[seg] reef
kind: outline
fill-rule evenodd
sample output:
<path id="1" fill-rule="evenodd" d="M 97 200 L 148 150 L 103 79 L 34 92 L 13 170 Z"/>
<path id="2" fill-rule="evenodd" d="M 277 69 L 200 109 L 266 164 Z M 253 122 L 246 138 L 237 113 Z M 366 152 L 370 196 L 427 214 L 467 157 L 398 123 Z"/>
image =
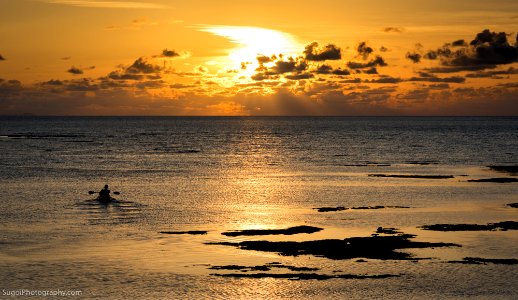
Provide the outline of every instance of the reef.
<path id="1" fill-rule="evenodd" d="M 223 232 L 222 235 L 229 236 L 244 236 L 265 235 L 286 235 L 303 234 L 301 233 L 309 234 L 321 231 L 323 229 L 318 227 L 308 226 L 303 225 L 301 226 L 297 226 L 284 229 L 259 229 L 243 230 L 237 231 Z"/>
<path id="2" fill-rule="evenodd" d="M 372 177 L 381 177 L 394 178 L 423 179 L 450 179 L 455 177 L 452 175 L 410 175 L 390 174 L 370 174 L 367 176 Z"/>
<path id="3" fill-rule="evenodd" d="M 470 257 L 466 257 L 462 259 L 464 260 L 458 261 L 448 261 L 448 263 L 472 264 L 478 264 L 476 265 L 482 264 L 486 264 L 490 263 L 495 264 L 500 264 L 511 265 L 518 264 L 518 259 L 490 259 L 484 258 Z"/>
<path id="4" fill-rule="evenodd" d="M 483 224 L 440 224 L 426 225 L 419 227 L 425 230 L 442 231 L 494 231 L 498 230 L 502 231 L 511 230 L 518 230 L 518 222 L 512 221 L 503 221 L 503 222 Z"/>
<path id="5" fill-rule="evenodd" d="M 387 260 L 405 260 L 414 259 L 411 254 L 403 252 L 397 250 L 412 248 L 459 247 L 461 246 L 457 244 L 437 242 L 418 242 L 410 240 L 416 235 L 405 234 L 382 236 L 375 235 L 368 237 L 355 237 L 343 239 L 330 239 L 298 242 L 290 241 L 277 242 L 267 241 L 220 242 L 205 243 L 212 245 L 218 245 L 233 246 L 245 250 L 250 250 L 270 252 L 275 252 L 281 255 L 286 256 L 311 255 L 336 260 L 360 258 L 365 258 Z"/>
<path id="6" fill-rule="evenodd" d="M 208 233 L 208 231 L 204 231 L 200 230 L 198 231 L 160 231 L 161 234 L 165 234 L 180 235 L 204 235 Z"/>

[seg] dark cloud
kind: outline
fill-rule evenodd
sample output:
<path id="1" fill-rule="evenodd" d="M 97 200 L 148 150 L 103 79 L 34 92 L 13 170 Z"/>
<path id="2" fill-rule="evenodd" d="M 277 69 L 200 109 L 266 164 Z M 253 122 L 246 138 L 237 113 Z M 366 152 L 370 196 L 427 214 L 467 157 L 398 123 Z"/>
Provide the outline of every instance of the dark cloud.
<path id="1" fill-rule="evenodd" d="M 496 66 L 494 65 L 481 65 L 479 66 L 458 66 L 442 67 L 438 67 L 426 68 L 425 70 L 431 73 L 453 73 L 465 71 L 476 71 L 496 68 Z"/>
<path id="2" fill-rule="evenodd" d="M 407 80 L 408 81 L 413 82 L 417 82 L 417 81 L 421 82 L 450 83 L 463 83 L 467 80 L 466 79 L 465 77 L 454 76 L 452 77 L 447 77 L 443 78 L 437 77 L 412 77 Z"/>
<path id="3" fill-rule="evenodd" d="M 333 68 L 329 65 L 323 64 L 325 65 L 321 65 L 316 69 L 316 73 L 321 74 L 330 74 L 333 70 Z"/>
<path id="4" fill-rule="evenodd" d="M 423 58 L 432 59 L 440 59 L 443 66 L 462 69 L 460 71 L 472 70 L 471 67 L 492 68 L 497 65 L 508 64 L 518 61 L 518 44 L 510 44 L 507 38 L 508 35 L 504 32 L 493 32 L 487 29 L 477 34 L 468 45 L 464 40 L 459 40 L 446 44 L 442 47 L 436 50 L 428 51 Z"/>
<path id="5" fill-rule="evenodd" d="M 60 58 L 62 60 L 69 60 L 72 58 L 69 56 Z"/>
<path id="6" fill-rule="evenodd" d="M 2 61 L 6 60 L 0 53 L 0 61 Z"/>
<path id="7" fill-rule="evenodd" d="M 455 41 L 450 44 L 454 47 L 463 47 L 467 46 L 467 44 L 465 40 L 461 39 L 456 41 Z"/>
<path id="8" fill-rule="evenodd" d="M 281 74 L 291 72 L 299 72 L 304 71 L 307 67 L 307 66 L 306 62 L 302 61 L 298 61 L 292 58 L 291 58 L 287 61 L 280 60 L 275 62 L 275 66 L 272 68 L 273 72 L 277 74 Z"/>
<path id="9" fill-rule="evenodd" d="M 332 74 L 337 75 L 343 76 L 350 75 L 350 71 L 345 69 L 344 69 L 339 68 L 334 70 L 333 69 Z"/>
<path id="10" fill-rule="evenodd" d="M 400 78 L 393 77 L 387 76 L 376 79 L 368 80 L 364 81 L 367 83 L 373 83 L 390 84 L 395 84 L 404 81 Z"/>
<path id="11" fill-rule="evenodd" d="M 387 64 L 381 56 L 376 56 L 374 59 L 366 63 L 352 62 L 348 62 L 347 65 L 350 69 L 358 69 L 369 68 L 379 66 L 384 67 L 382 66 L 387 66 Z"/>
<path id="12" fill-rule="evenodd" d="M 390 33 L 401 33 L 405 30 L 403 28 L 399 27 L 386 27 L 382 30 L 385 32 Z"/>
<path id="13" fill-rule="evenodd" d="M 258 55 L 256 58 L 259 64 L 263 64 L 271 62 L 277 59 L 278 58 L 274 55 L 270 57 L 268 56 L 262 55 Z"/>
<path id="14" fill-rule="evenodd" d="M 58 86 L 63 86 L 64 84 L 64 82 L 60 80 L 55 80 L 51 79 L 51 80 L 44 82 L 40 83 L 43 85 Z"/>
<path id="15" fill-rule="evenodd" d="M 99 89 L 98 85 L 91 80 L 86 78 L 85 78 L 78 80 L 74 80 L 67 82 L 65 86 L 65 90 L 70 91 L 85 92 L 92 91 L 96 91 Z"/>
<path id="16" fill-rule="evenodd" d="M 429 89 L 436 90 L 445 90 L 450 88 L 450 85 L 447 83 L 439 83 L 437 84 L 432 84 L 428 86 Z"/>
<path id="17" fill-rule="evenodd" d="M 317 42 L 313 42 L 305 47 L 304 54 L 305 59 L 312 61 L 338 60 L 342 59 L 341 58 L 341 49 L 333 44 L 329 44 L 323 48 L 319 48 L 319 44 Z"/>
<path id="18" fill-rule="evenodd" d="M 291 80 L 296 80 L 309 79 L 314 77 L 315 76 L 311 73 L 307 72 L 303 73 L 299 73 L 287 75 L 284 77 Z"/>
<path id="19" fill-rule="evenodd" d="M 514 68 L 515 67 L 510 67 L 506 70 L 492 71 L 481 71 L 474 73 L 467 74 L 466 77 L 471 78 L 503 78 L 500 76 L 505 75 L 514 75 L 518 74 L 518 69 Z"/>
<path id="20" fill-rule="evenodd" d="M 130 74 L 126 73 L 123 71 L 113 71 L 109 73 L 107 77 L 110 79 L 115 80 L 141 80 L 146 77 L 144 75 L 136 74 Z"/>
<path id="21" fill-rule="evenodd" d="M 84 73 L 84 71 L 83 70 L 78 68 L 74 66 L 71 67 L 71 68 L 66 71 L 74 75 L 79 75 Z"/>
<path id="22" fill-rule="evenodd" d="M 370 54 L 371 54 L 375 51 L 371 47 L 367 46 L 366 42 L 361 42 L 357 47 L 358 56 L 360 56 L 364 59 L 362 60 L 367 60 Z"/>
<path id="23" fill-rule="evenodd" d="M 144 81 L 138 82 L 135 86 L 140 89 L 154 89 L 161 88 L 167 86 L 166 82 L 162 80 L 151 80 L 147 81 Z"/>
<path id="24" fill-rule="evenodd" d="M 518 82 L 514 82 L 512 83 L 503 83 L 498 85 L 498 86 L 508 88 L 518 88 Z"/>
<path id="25" fill-rule="evenodd" d="M 369 68 L 362 71 L 362 73 L 367 74 L 372 74 L 370 75 L 378 74 L 377 68 L 375 67 L 371 67 L 373 68 Z"/>
<path id="26" fill-rule="evenodd" d="M 422 57 L 421 54 L 415 52 L 413 53 L 407 52 L 406 57 L 408 59 L 414 62 L 414 63 L 418 63 L 420 62 Z"/>
<path id="27" fill-rule="evenodd" d="M 167 48 L 163 50 L 161 56 L 164 57 L 176 57 L 180 56 L 180 54 L 173 50 L 168 50 Z"/>
<path id="28" fill-rule="evenodd" d="M 130 66 L 126 69 L 126 73 L 139 74 L 144 74 L 157 73 L 161 71 L 163 67 L 149 63 L 144 57 L 140 57 Z"/>
<path id="29" fill-rule="evenodd" d="M 19 92 L 23 90 L 23 88 L 21 82 L 17 80 L 8 80 L 0 79 L 0 95 L 7 96 L 18 93 Z"/>

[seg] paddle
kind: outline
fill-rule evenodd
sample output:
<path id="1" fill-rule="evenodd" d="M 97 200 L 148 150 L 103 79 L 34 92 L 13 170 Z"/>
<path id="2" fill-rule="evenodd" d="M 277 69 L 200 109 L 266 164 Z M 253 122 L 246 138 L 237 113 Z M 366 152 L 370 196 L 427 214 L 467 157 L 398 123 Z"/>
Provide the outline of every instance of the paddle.
<path id="1" fill-rule="evenodd" d="M 93 194 L 97 194 L 100 192 L 89 191 L 88 194 L 92 195 Z M 115 195 L 120 195 L 120 192 L 116 191 L 112 193 Z"/>

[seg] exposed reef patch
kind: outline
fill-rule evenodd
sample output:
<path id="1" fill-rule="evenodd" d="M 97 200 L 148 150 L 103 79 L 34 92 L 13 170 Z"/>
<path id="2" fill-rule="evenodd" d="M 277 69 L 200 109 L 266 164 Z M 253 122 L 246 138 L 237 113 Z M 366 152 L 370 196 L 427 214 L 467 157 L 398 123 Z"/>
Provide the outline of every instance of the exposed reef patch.
<path id="1" fill-rule="evenodd" d="M 500 264 L 511 265 L 518 264 L 518 259 L 490 259 L 484 258 L 470 257 L 466 257 L 462 259 L 464 260 L 458 261 L 448 261 L 448 263 L 472 264 L 478 264 L 476 265 L 484 264 L 484 265 L 489 263 L 496 264 Z"/>
<path id="2" fill-rule="evenodd" d="M 418 227 L 425 230 L 442 231 L 494 231 L 501 230 L 499 231 L 512 230 L 518 230 L 518 222 L 512 221 L 503 221 L 503 222 L 483 224 L 441 224 L 425 225 Z"/>
<path id="3" fill-rule="evenodd" d="M 371 206 L 351 207 L 347 207 L 339 206 L 337 207 L 324 207 L 312 208 L 320 212 L 330 212 L 348 210 L 362 210 L 375 209 L 396 208 L 404 208 L 406 209 L 411 207 L 403 206 Z"/>
<path id="4" fill-rule="evenodd" d="M 286 235 L 303 234 L 301 233 L 310 234 L 324 230 L 321 228 L 310 226 L 303 225 L 301 226 L 290 227 L 285 229 L 257 229 L 243 230 L 237 231 L 223 232 L 222 235 L 229 236 L 245 236 L 266 235 Z"/>
<path id="5" fill-rule="evenodd" d="M 212 274 L 210 275 L 223 277 L 244 278 L 253 278 L 257 279 L 264 278 L 287 279 L 292 280 L 318 280 L 341 279 L 381 279 L 395 277 L 399 277 L 400 275 L 389 274 L 371 275 L 344 274 L 332 274 L 332 275 L 312 273 L 288 273 L 284 274 L 280 273 L 236 273 L 232 274 Z"/>
<path id="6" fill-rule="evenodd" d="M 206 244 L 213 245 L 218 245 L 233 246 L 245 250 L 250 250 L 270 252 L 275 252 L 281 255 L 286 256 L 311 255 L 336 260 L 360 258 L 388 260 L 405 260 L 414 259 L 411 254 L 395 250 L 414 248 L 457 247 L 461 246 L 457 244 L 437 242 L 418 242 L 410 240 L 416 235 L 404 234 L 399 235 L 360 237 L 347 238 L 342 240 L 338 239 L 332 239 L 296 242 L 292 241 L 282 242 L 260 241 L 226 242 L 212 242 Z"/>
<path id="7" fill-rule="evenodd" d="M 208 231 L 198 230 L 200 231 L 160 231 L 159 233 L 163 234 L 180 235 L 204 235 L 208 233 Z"/>
<path id="8" fill-rule="evenodd" d="M 516 165 L 504 166 L 491 165 L 487 166 L 489 169 L 500 172 L 504 172 L 512 174 L 518 174 L 518 166 Z"/>
<path id="9" fill-rule="evenodd" d="M 284 265 L 277 262 L 269 263 L 264 265 L 258 266 L 244 266 L 236 265 L 216 266 L 212 266 L 208 269 L 219 270 L 238 270 L 243 272 L 256 271 L 269 271 L 274 268 L 279 269 L 287 269 L 291 271 L 299 272 L 303 272 L 318 271 L 318 268 L 302 267 Z"/>
<path id="10" fill-rule="evenodd" d="M 501 178 L 490 178 L 478 179 L 474 179 L 466 180 L 469 182 L 486 182 L 503 183 L 507 183 L 518 182 L 518 178 L 503 177 Z"/>
<path id="11" fill-rule="evenodd" d="M 369 177 L 378 177 L 393 178 L 397 178 L 418 179 L 450 179 L 455 177 L 452 175 L 415 175 L 395 174 L 368 174 Z"/>

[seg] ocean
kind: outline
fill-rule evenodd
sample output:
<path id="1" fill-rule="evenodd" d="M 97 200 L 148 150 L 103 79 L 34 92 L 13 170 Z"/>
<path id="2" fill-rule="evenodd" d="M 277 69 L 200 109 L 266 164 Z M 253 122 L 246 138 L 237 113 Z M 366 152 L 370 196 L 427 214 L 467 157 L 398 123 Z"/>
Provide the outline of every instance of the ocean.
<path id="1" fill-rule="evenodd" d="M 490 166 L 516 167 L 518 163 L 518 118 L 512 117 L 28 117 L 0 117 L 0 287 L 3 298 L 24 298 L 31 290 L 35 298 L 45 298 L 44 291 L 69 291 L 67 298 L 137 299 L 272 298 L 294 299 L 439 298 L 518 299 L 518 236 L 514 227 L 518 219 L 518 209 L 507 205 L 518 201 L 517 169 L 498 169 Z M 484 224 L 487 230 L 429 230 L 433 224 Z M 108 204 L 98 203 L 89 191 L 98 192 L 107 183 L 118 201 Z M 267 231 L 308 225 L 319 230 L 311 234 Z M 505 179 L 510 182 L 491 182 L 490 178 Z"/>

